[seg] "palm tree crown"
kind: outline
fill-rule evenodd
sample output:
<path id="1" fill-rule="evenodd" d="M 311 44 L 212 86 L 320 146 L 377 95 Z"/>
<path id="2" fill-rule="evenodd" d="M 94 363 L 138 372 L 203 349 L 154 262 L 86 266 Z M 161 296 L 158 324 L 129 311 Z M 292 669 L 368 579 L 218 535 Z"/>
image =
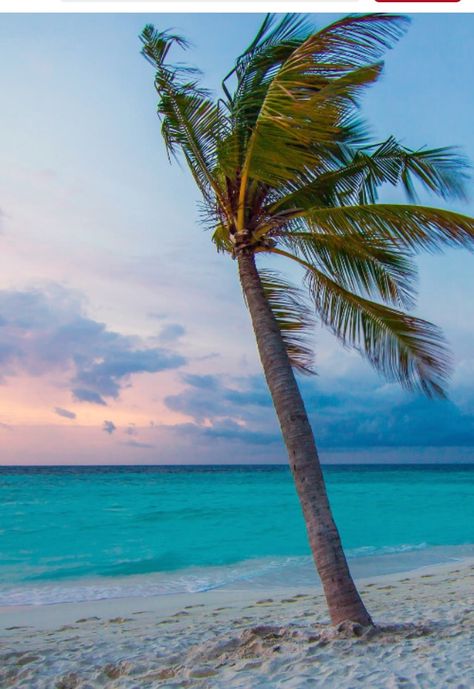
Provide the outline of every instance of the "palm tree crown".
<path id="1" fill-rule="evenodd" d="M 392 137 L 381 143 L 371 143 L 358 111 L 361 93 L 381 75 L 383 53 L 403 34 L 408 20 L 398 15 L 373 14 L 348 16 L 317 32 L 301 15 L 267 16 L 253 42 L 242 54 L 222 83 L 222 97 L 216 98 L 200 86 L 198 70 L 169 60 L 170 50 L 188 47 L 184 38 L 146 26 L 142 34 L 143 53 L 156 69 L 155 83 L 163 135 L 169 156 L 183 155 L 202 194 L 216 249 L 234 256 L 239 252 L 276 255 L 298 264 L 304 272 L 305 283 L 319 319 L 346 345 L 359 350 L 384 376 L 432 396 L 443 396 L 450 366 L 448 350 L 438 327 L 404 312 L 413 306 L 416 292 L 415 253 L 450 246 L 474 246 L 474 220 L 461 214 L 416 204 L 416 187 L 423 187 L 446 200 L 464 198 L 468 163 L 455 149 L 409 150 Z M 303 373 L 312 371 L 312 352 L 307 332 L 314 319 L 305 294 L 275 271 L 258 270 L 269 303 L 279 325 L 292 366 Z M 408 196 L 408 204 L 377 203 L 382 185 L 402 185 Z"/>

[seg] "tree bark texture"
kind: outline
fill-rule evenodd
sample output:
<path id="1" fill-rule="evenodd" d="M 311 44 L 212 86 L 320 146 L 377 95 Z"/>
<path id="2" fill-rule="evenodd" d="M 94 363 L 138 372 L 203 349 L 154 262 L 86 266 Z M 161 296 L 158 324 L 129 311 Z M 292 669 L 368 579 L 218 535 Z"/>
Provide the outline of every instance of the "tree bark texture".
<path id="1" fill-rule="evenodd" d="M 254 253 L 248 248 L 243 248 L 237 255 L 241 285 L 250 313 L 259 353 L 287 449 L 291 469 L 303 512 L 312 553 L 324 590 L 332 623 L 338 624 L 344 621 L 350 621 L 366 626 L 373 624 L 352 579 L 343 550 L 339 534 L 332 515 L 314 438 L 302 397 L 297 384 L 278 325 L 269 305 L 256 267 Z"/>

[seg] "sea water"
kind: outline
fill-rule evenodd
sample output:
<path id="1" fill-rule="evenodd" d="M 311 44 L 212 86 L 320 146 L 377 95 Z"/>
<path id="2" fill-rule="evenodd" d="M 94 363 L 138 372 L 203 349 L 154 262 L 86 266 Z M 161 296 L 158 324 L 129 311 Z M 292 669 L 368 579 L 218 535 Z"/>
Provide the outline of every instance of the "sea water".
<path id="1" fill-rule="evenodd" d="M 310 557 L 303 520 L 289 469 L 283 466 L 131 467 L 0 467 L 0 605 L 49 603 L 129 596 L 145 596 L 224 587 L 256 587 L 316 584 L 317 580 Z M 474 555 L 474 465 L 338 465 L 323 468 L 331 503 L 354 576 L 398 571 Z"/>

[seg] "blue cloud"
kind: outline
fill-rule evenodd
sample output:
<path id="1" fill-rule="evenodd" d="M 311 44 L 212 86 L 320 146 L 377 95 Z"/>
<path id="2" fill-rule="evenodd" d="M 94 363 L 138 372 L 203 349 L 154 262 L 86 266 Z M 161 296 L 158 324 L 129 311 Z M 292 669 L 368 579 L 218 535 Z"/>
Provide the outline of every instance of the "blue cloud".
<path id="1" fill-rule="evenodd" d="M 115 424 L 111 421 L 109 420 L 105 420 L 102 426 L 102 430 L 110 435 L 114 433 L 116 429 L 116 428 Z"/>
<path id="2" fill-rule="evenodd" d="M 319 449 L 324 450 L 418 447 L 474 447 L 474 414 L 466 412 L 466 406 L 474 409 L 474 392 L 470 394 L 470 402 L 463 397 L 464 407 L 460 406 L 453 401 L 434 401 L 402 391 L 397 385 L 388 385 L 374 374 L 364 375 L 364 370 L 348 373 L 348 378 L 325 379 L 323 384 L 320 379 L 302 378 L 299 382 Z M 217 376 L 187 375 L 182 377 L 187 386 L 181 393 L 166 398 L 165 402 L 169 408 L 188 415 L 193 422 L 180 427 L 180 432 L 194 433 L 198 437 L 243 442 L 256 445 L 282 442 L 276 418 L 263 376 L 252 376 L 239 379 Z M 335 392 L 327 391 L 332 382 Z"/>
<path id="3" fill-rule="evenodd" d="M 130 440 L 120 443 L 125 446 L 131 447 L 139 449 L 153 449 L 155 446 L 152 444 L 150 444 L 134 440 Z"/>
<path id="4" fill-rule="evenodd" d="M 191 374 L 188 373 L 183 375 L 183 381 L 192 387 L 207 390 L 205 391 L 220 389 L 222 384 L 218 376 L 214 375 L 206 374 L 207 375 Z"/>
<path id="5" fill-rule="evenodd" d="M 276 424 L 270 396 L 261 377 L 254 376 L 231 381 L 227 384 L 227 378 L 211 375 L 184 374 L 182 380 L 188 385 L 182 392 L 165 398 L 165 405 L 174 411 L 178 411 L 191 417 L 193 422 L 174 427 L 180 433 L 191 435 L 196 439 L 205 440 L 236 441 L 250 445 L 260 446 L 281 442 L 281 438 Z"/>
<path id="6" fill-rule="evenodd" d="M 103 358 L 96 360 L 82 361 L 78 367 L 78 372 L 73 381 L 88 390 L 93 391 L 104 397 L 117 398 L 124 380 L 130 375 L 140 373 L 154 373 L 180 367 L 185 363 L 185 359 L 181 356 L 174 353 L 159 349 L 134 349 L 127 350 L 124 346 L 126 342 L 120 341 L 119 344 L 122 349 L 118 348 L 116 343 L 106 351 L 102 350 Z"/>
<path id="7" fill-rule="evenodd" d="M 279 433 L 274 433 L 249 429 L 228 419 L 221 422 L 217 422 L 211 426 L 205 426 L 194 423 L 184 423 L 166 427 L 181 438 L 185 436 L 192 438 L 193 442 L 200 442 L 208 446 L 209 440 L 216 441 L 232 442 L 236 441 L 247 445 L 258 446 L 281 443 L 281 437 Z"/>
<path id="8" fill-rule="evenodd" d="M 234 423 L 227 421 L 226 423 L 218 424 L 211 427 L 201 429 L 201 433 L 206 437 L 213 439 L 234 440 L 247 444 L 254 445 L 266 445 L 276 443 L 281 443 L 281 437 L 279 433 L 274 433 L 252 430 Z"/>
<path id="9" fill-rule="evenodd" d="M 206 375 L 186 374 L 181 378 L 189 386 L 179 394 L 165 397 L 165 403 L 168 408 L 188 415 L 201 422 L 208 418 L 241 416 L 243 410 L 249 407 L 271 408 L 272 404 L 270 396 L 262 377 L 256 376 L 241 379 L 232 385 L 226 384 L 225 379 L 215 375 Z"/>
<path id="10" fill-rule="evenodd" d="M 225 399 L 233 404 L 247 406 L 257 406 L 267 408 L 274 406 L 269 392 L 266 387 L 264 380 L 263 379 L 255 379 L 253 383 L 254 387 L 246 390 L 227 389 L 225 392 Z"/>
<path id="11" fill-rule="evenodd" d="M 403 447 L 449 447 L 474 446 L 474 416 L 465 413 L 451 401 L 433 401 L 416 396 L 412 397 L 404 396 L 399 402 L 381 398 L 373 401 L 367 400 L 366 408 L 351 409 L 352 396 L 344 405 L 339 399 L 339 413 L 334 415 L 334 404 L 330 402 L 328 406 L 321 404 L 319 410 L 312 415 L 313 424 L 319 435 L 321 445 L 327 448 L 338 448 Z"/>
<path id="12" fill-rule="evenodd" d="M 96 392 L 91 390 L 79 388 L 73 388 L 71 391 L 74 399 L 80 402 L 84 402 L 94 404 L 106 406 L 106 401 Z"/>
<path id="13" fill-rule="evenodd" d="M 84 312 L 81 294 L 56 285 L 50 285 L 41 290 L 37 289 L 20 291 L 10 290 L 0 291 L 0 317 L 3 324 L 0 330 L 0 358 L 3 376 L 13 376 L 23 372 L 32 375 L 42 375 L 59 368 L 69 372 L 72 368 L 74 372 L 69 381 L 73 397 L 79 401 L 105 406 L 107 398 L 117 399 L 123 386 L 128 384 L 132 375 L 157 372 L 182 367 L 186 362 L 184 357 L 168 349 L 151 346 L 138 337 L 126 336 L 114 331 L 108 330 L 105 324 L 87 317 Z"/>
<path id="14" fill-rule="evenodd" d="M 66 409 L 59 407 L 55 407 L 53 412 L 59 416 L 73 420 L 74 419 L 76 419 L 77 414 Z"/>
<path id="15" fill-rule="evenodd" d="M 186 329 L 181 325 L 176 323 L 172 323 L 164 326 L 160 332 L 157 339 L 162 343 L 167 344 L 173 343 L 180 338 L 185 335 Z"/>

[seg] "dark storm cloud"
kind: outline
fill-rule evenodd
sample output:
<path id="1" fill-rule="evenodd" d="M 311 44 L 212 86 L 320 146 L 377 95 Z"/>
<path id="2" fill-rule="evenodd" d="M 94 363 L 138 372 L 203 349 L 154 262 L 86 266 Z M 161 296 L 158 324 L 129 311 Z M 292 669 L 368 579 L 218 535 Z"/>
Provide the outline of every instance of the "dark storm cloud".
<path id="1" fill-rule="evenodd" d="M 270 397 L 261 376 L 249 377 L 236 380 L 213 375 L 184 374 L 181 379 L 187 386 L 182 392 L 165 398 L 165 404 L 169 409 L 183 413 L 192 418 L 193 422 L 174 427 L 179 434 L 189 436 L 196 440 L 207 442 L 211 441 L 234 442 L 258 446 L 281 442 Z"/>
<path id="2" fill-rule="evenodd" d="M 59 416 L 69 419 L 76 419 L 76 415 L 75 413 L 63 408 L 59 407 L 55 407 L 53 412 Z"/>
<path id="3" fill-rule="evenodd" d="M 208 447 L 210 439 L 214 443 L 221 440 L 224 445 L 235 442 L 246 445 L 255 446 L 269 445 L 282 442 L 279 432 L 268 432 L 249 429 L 228 419 L 216 422 L 211 426 L 205 426 L 194 423 L 187 423 L 175 425 L 167 427 L 167 430 L 175 434 L 181 438 L 187 438 L 192 440 L 193 444 L 199 442 Z"/>
<path id="4" fill-rule="evenodd" d="M 141 373 L 154 373 L 182 366 L 186 362 L 182 356 L 162 347 L 150 347 L 140 338 L 123 335 L 108 329 L 105 324 L 85 316 L 81 295 L 56 285 L 51 285 L 42 290 L 34 289 L 21 291 L 5 290 L 0 292 L 0 361 L 2 365 L 2 375 L 6 377 L 22 373 L 41 375 L 57 370 L 67 371 L 71 392 L 76 400 L 105 406 L 107 398 L 117 399 L 123 386 L 129 383 L 130 376 Z"/>
<path id="5" fill-rule="evenodd" d="M 236 423 L 230 421 L 226 421 L 209 428 L 201 429 L 204 436 L 213 439 L 234 440 L 251 445 L 266 445 L 281 442 L 281 435 L 277 432 L 273 433 L 269 432 L 250 430 L 246 427 L 243 427 Z"/>
<path id="6" fill-rule="evenodd" d="M 366 404 L 355 411 L 351 408 L 351 400 L 333 399 L 328 398 L 321 400 L 318 411 L 312 415 L 312 421 L 321 445 L 327 448 L 344 448 L 397 447 L 465 447 L 474 446 L 474 416 L 465 413 L 451 401 L 435 401 L 417 397 L 404 396 L 401 400 L 395 403 L 389 399 L 366 400 Z"/>
<path id="7" fill-rule="evenodd" d="M 433 447 L 474 446 L 474 415 L 467 411 L 465 406 L 456 404 L 456 387 L 451 387 L 452 400 L 431 400 L 418 394 L 406 392 L 395 385 L 387 385 L 374 376 L 365 379 L 361 376 L 356 384 L 347 385 L 345 389 L 336 389 L 334 393 L 318 391 L 318 381 L 304 381 L 302 387 L 313 427 L 319 444 L 326 449 L 346 448 L 399 447 Z M 470 398 L 474 403 L 474 393 Z"/>
<path id="8" fill-rule="evenodd" d="M 465 409 L 474 409 L 474 394 L 461 406 L 450 400 L 435 401 L 403 391 L 395 385 L 388 385 L 375 375 L 351 372 L 349 381 L 342 377 L 333 379 L 334 392 L 329 392 L 328 377 L 324 381 L 325 389 L 318 378 L 303 379 L 299 382 L 318 445 L 322 450 L 412 447 L 474 447 L 474 415 Z M 166 398 L 165 402 L 169 408 L 190 416 L 194 422 L 179 426 L 179 432 L 205 439 L 236 441 L 257 445 L 282 442 L 275 414 L 263 377 L 255 376 L 238 379 L 218 376 L 185 375 L 182 380 L 188 385 L 181 393 Z M 456 387 L 452 393 L 455 400 Z"/>

